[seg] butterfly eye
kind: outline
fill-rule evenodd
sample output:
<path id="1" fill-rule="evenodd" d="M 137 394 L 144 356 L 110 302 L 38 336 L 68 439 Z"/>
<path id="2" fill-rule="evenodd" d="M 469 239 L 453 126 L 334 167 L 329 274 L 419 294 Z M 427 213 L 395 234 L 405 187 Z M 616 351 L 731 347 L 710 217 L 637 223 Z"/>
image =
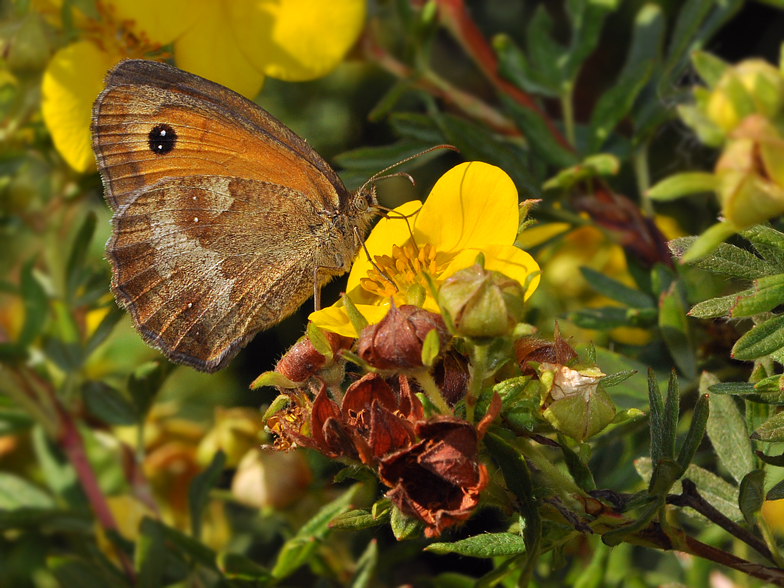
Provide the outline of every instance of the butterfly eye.
<path id="1" fill-rule="evenodd" d="M 368 210 L 369 206 L 368 202 L 364 195 L 361 192 L 356 194 L 353 205 L 356 210 L 360 212 L 364 212 L 364 211 Z"/>
<path id="2" fill-rule="evenodd" d="M 148 136 L 150 150 L 157 155 L 163 155 L 169 153 L 174 149 L 177 139 L 177 135 L 173 128 L 166 124 L 159 124 L 152 129 Z"/>

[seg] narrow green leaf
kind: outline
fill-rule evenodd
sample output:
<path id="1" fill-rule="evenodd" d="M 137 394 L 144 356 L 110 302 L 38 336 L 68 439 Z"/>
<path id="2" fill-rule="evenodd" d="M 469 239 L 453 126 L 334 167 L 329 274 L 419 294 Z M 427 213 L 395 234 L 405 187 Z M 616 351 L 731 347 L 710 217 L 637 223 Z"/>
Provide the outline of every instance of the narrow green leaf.
<path id="1" fill-rule="evenodd" d="M 23 478 L 11 473 L 4 472 L 0 472 L 0 509 L 10 510 L 14 510 L 22 508 L 37 509 L 48 509 L 54 507 L 54 502 L 52 498 L 37 486 L 32 484 Z"/>
<path id="2" fill-rule="evenodd" d="M 766 442 L 780 442 L 784 441 L 784 412 L 781 412 L 774 415 L 753 432 L 750 439 Z"/>
<path id="3" fill-rule="evenodd" d="M 454 542 L 441 542 L 430 544 L 424 550 L 441 555 L 452 553 L 456 553 L 460 555 L 483 558 L 499 557 L 517 555 L 525 552 L 525 543 L 522 536 L 510 533 L 485 533 Z"/>
<path id="4" fill-rule="evenodd" d="M 694 264 L 717 250 L 725 240 L 737 233 L 735 227 L 731 223 L 725 222 L 719 222 L 710 227 L 706 230 L 694 241 L 689 249 L 685 252 L 681 258 L 681 263 L 688 264 Z"/>
<path id="5" fill-rule="evenodd" d="M 739 507 L 744 516 L 746 522 L 750 525 L 754 523 L 759 513 L 765 498 L 764 487 L 765 471 L 761 469 L 755 469 L 746 474 L 740 483 L 739 492 Z"/>
<path id="6" fill-rule="evenodd" d="M 369 543 L 366 549 L 357 562 L 354 574 L 347 588 L 369 588 L 375 575 L 379 557 L 379 550 L 377 540 L 373 538 Z"/>
<path id="7" fill-rule="evenodd" d="M 622 383 L 631 377 L 638 373 L 637 370 L 626 370 L 618 373 L 608 375 L 602 378 L 599 383 L 604 389 L 616 386 Z"/>
<path id="8" fill-rule="evenodd" d="M 140 536 L 136 546 L 135 555 L 135 565 L 137 572 L 137 581 L 136 585 L 140 588 L 161 588 L 163 584 L 163 576 L 165 567 L 166 553 L 164 534 L 159 524 L 148 518 L 143 518 L 140 527 Z"/>
<path id="9" fill-rule="evenodd" d="M 88 537 L 94 535 L 94 518 L 85 512 L 83 513 L 72 510 L 56 510 L 49 507 L 42 509 L 38 508 L 22 507 L 10 510 L 0 507 L 0 531 L 11 531 L 28 530 L 36 533 L 49 534 L 62 533 L 74 537 L 81 536 Z"/>
<path id="10" fill-rule="evenodd" d="M 587 153 L 597 153 L 605 143 L 613 130 L 626 116 L 631 109 L 639 93 L 649 80 L 653 71 L 654 63 L 650 61 L 639 65 L 636 69 L 627 71 L 620 76 L 613 87 L 602 94 L 593 110 L 590 121 Z"/>
<path id="11" fill-rule="evenodd" d="M 83 274 L 84 264 L 89 245 L 94 235 L 96 224 L 96 217 L 95 213 L 91 211 L 86 216 L 74 239 L 66 266 L 66 294 L 68 300 L 72 300 L 78 288 L 81 284 L 83 280 Z"/>
<path id="12" fill-rule="evenodd" d="M 498 57 L 498 74 L 518 88 L 530 94 L 554 98 L 558 97 L 560 88 L 554 81 L 530 66 L 524 53 L 518 48 L 510 37 L 504 34 L 498 34 L 493 39 L 493 46 Z"/>
<path id="13" fill-rule="evenodd" d="M 681 478 L 684 472 L 684 468 L 674 459 L 665 457 L 656 464 L 653 470 L 648 489 L 648 493 L 652 496 L 657 496 L 662 497 L 668 493 L 676 481 Z"/>
<path id="14" fill-rule="evenodd" d="M 526 30 L 527 46 L 527 53 L 531 62 L 531 70 L 536 73 L 538 81 L 542 86 L 553 89 L 554 94 L 559 94 L 566 79 L 563 70 L 563 64 L 566 58 L 566 49 L 557 43 L 553 38 L 552 34 L 553 22 L 544 5 L 539 5 L 534 12 Z"/>
<path id="15" fill-rule="evenodd" d="M 48 317 L 48 299 L 45 291 L 33 273 L 35 259 L 33 258 L 23 265 L 20 278 L 20 288 L 25 316 L 24 322 L 16 344 L 21 348 L 27 347 L 40 333 Z"/>
<path id="16" fill-rule="evenodd" d="M 324 331 L 312 322 L 309 322 L 307 326 L 307 336 L 316 351 L 325 356 L 327 361 L 331 361 L 333 357 L 332 347 L 331 346 Z"/>
<path id="17" fill-rule="evenodd" d="M 580 271 L 584 278 L 593 289 L 602 294 L 627 306 L 634 308 L 654 308 L 656 305 L 655 301 L 647 294 L 626 285 L 586 266 L 581 266 Z"/>
<path id="18" fill-rule="evenodd" d="M 670 373 L 667 393 L 664 405 L 662 438 L 664 445 L 664 457 L 675 458 L 675 451 L 680 402 L 680 396 L 677 376 L 674 369 Z"/>
<path id="19" fill-rule="evenodd" d="M 132 400 L 140 419 L 146 416 L 158 391 L 173 368 L 173 364 L 154 361 L 139 366 L 129 377 L 127 386 L 129 394 Z"/>
<path id="20" fill-rule="evenodd" d="M 709 418 L 710 414 L 710 398 L 708 394 L 701 393 L 695 405 L 692 416 L 689 428 L 680 449 L 676 460 L 680 467 L 684 469 L 688 468 L 695 455 L 704 436 Z"/>
<path id="21" fill-rule="evenodd" d="M 728 63 L 713 55 L 703 51 L 694 51 L 691 55 L 691 59 L 695 69 L 700 76 L 710 88 L 713 88 L 718 82 L 722 76 L 730 67 Z"/>
<path id="22" fill-rule="evenodd" d="M 271 387 L 289 389 L 294 389 L 298 387 L 298 384 L 292 381 L 280 373 L 273 371 L 267 371 L 259 375 L 250 385 L 250 389 L 255 390 L 262 387 Z"/>
<path id="23" fill-rule="evenodd" d="M 333 529 L 354 530 L 359 530 L 379 526 L 386 523 L 390 517 L 386 516 L 375 518 L 371 512 L 364 510 L 351 510 L 335 517 L 329 524 L 329 527 Z"/>
<path id="24" fill-rule="evenodd" d="M 81 390 L 82 398 L 89 413 L 107 424 L 114 425 L 132 425 L 138 422 L 138 415 L 134 406 L 123 394 L 103 382 L 88 380 L 82 386 Z"/>
<path id="25" fill-rule="evenodd" d="M 771 456 L 765 454 L 761 451 L 757 450 L 759 451 L 755 451 L 755 455 L 762 461 L 767 464 L 771 465 L 775 467 L 784 467 L 784 454 Z"/>
<path id="26" fill-rule="evenodd" d="M 714 4 L 714 0 L 686 0 L 682 6 L 677 18 L 668 49 L 667 60 L 665 66 L 665 75 L 662 83 L 668 83 L 678 75 L 687 62 L 687 55 L 691 49 L 700 28 Z"/>
<path id="27" fill-rule="evenodd" d="M 223 552 L 218 555 L 217 561 L 218 567 L 228 579 L 232 579 L 250 581 L 254 582 L 253 586 L 260 588 L 273 578 L 271 573 L 265 568 L 244 555 L 237 553 L 227 552 Z"/>
<path id="28" fill-rule="evenodd" d="M 778 274 L 776 275 L 763 277 L 755 280 L 754 286 L 751 292 L 746 291 L 737 295 L 735 303 L 731 310 L 730 315 L 733 318 L 739 318 L 752 316 L 773 310 L 776 307 L 784 301 L 784 274 Z"/>
<path id="29" fill-rule="evenodd" d="M 729 317 L 731 310 L 735 306 L 739 296 L 746 294 L 752 294 L 754 290 L 745 290 L 739 293 L 717 298 L 711 299 L 694 305 L 688 313 L 688 316 L 701 319 L 723 317 Z"/>
<path id="30" fill-rule="evenodd" d="M 392 507 L 390 515 L 390 525 L 395 538 L 400 541 L 415 539 L 421 536 L 423 527 L 423 523 L 411 517 L 406 516 L 396 507 Z"/>
<path id="31" fill-rule="evenodd" d="M 650 61 L 658 64 L 661 60 L 662 50 L 666 32 L 665 19 L 661 7 L 652 3 L 647 3 L 642 6 L 636 15 L 632 34 L 632 39 L 621 75 L 625 76 L 630 71 L 636 70 L 643 64 Z"/>
<path id="32" fill-rule="evenodd" d="M 532 151 L 545 162 L 558 168 L 567 168 L 579 164 L 577 156 L 559 143 L 548 128 L 541 116 L 533 111 L 523 106 L 504 94 L 500 94 L 501 102 L 527 140 Z"/>
<path id="33" fill-rule="evenodd" d="M 710 394 L 711 410 L 707 425 L 707 432 L 716 453 L 720 461 L 738 483 L 750 472 L 755 468 L 755 460 L 746 428 L 745 420 L 732 397 L 728 395 Z M 718 378 L 707 372 L 703 372 L 700 382 L 700 391 L 704 394 L 714 385 L 718 383 Z"/>
<path id="34" fill-rule="evenodd" d="M 601 307 L 599 308 L 586 308 L 571 312 L 567 314 L 567 319 L 583 329 L 609 330 L 619 327 L 649 327 L 657 323 L 658 309 L 654 308 L 640 309 L 620 307 Z"/>
<path id="35" fill-rule="evenodd" d="M 735 278 L 751 280 L 780 273 L 776 267 L 750 252 L 730 244 L 721 244 L 713 253 L 690 264 L 696 267 L 715 273 L 727 275 Z M 681 258 L 697 238 L 692 236 L 669 241 L 669 247 L 675 256 Z"/>
<path id="36" fill-rule="evenodd" d="M 264 413 L 262 417 L 262 422 L 265 423 L 273 416 L 278 412 L 287 406 L 288 406 L 291 401 L 291 397 L 286 394 L 279 394 L 273 401 Z"/>
<path id="37" fill-rule="evenodd" d="M 201 528 L 201 520 L 203 511 L 209 500 L 209 493 L 216 484 L 224 466 L 226 457 L 223 451 L 219 450 L 214 456 L 210 464 L 192 480 L 188 491 L 189 505 L 189 509 L 191 520 L 191 531 L 194 538 L 200 538 Z"/>
<path id="38" fill-rule="evenodd" d="M 582 0 L 567 0 L 566 4 L 567 12 L 571 22 L 571 36 L 569 49 L 564 67 L 565 76 L 567 80 L 574 82 L 582 64 L 585 60 L 594 50 L 598 44 L 601 31 L 604 21 L 608 14 L 618 8 L 618 0 L 608 0 L 599 2 Z"/>
<path id="39" fill-rule="evenodd" d="M 128 581 L 119 576 L 105 574 L 102 569 L 84 559 L 72 556 L 52 556 L 47 559 L 47 566 L 61 587 L 96 588 L 105 588 L 109 586 L 120 588 L 129 586 Z"/>
<path id="40" fill-rule="evenodd" d="M 765 499 L 770 501 L 775 500 L 779 500 L 784 498 L 784 479 L 774 485 L 766 494 Z"/>
<path id="41" fill-rule="evenodd" d="M 751 227 L 740 232 L 740 235 L 752 243 L 754 247 L 766 261 L 773 265 L 779 270 L 773 273 L 779 273 L 784 272 L 784 234 L 767 225 L 760 224 Z"/>
<path id="42" fill-rule="evenodd" d="M 423 365 L 429 367 L 433 366 L 440 352 L 440 341 L 438 332 L 435 328 L 428 332 L 422 345 L 421 358 Z"/>
<path id="43" fill-rule="evenodd" d="M 738 340 L 733 347 L 731 355 L 734 360 L 752 360 L 766 356 L 784 347 L 784 313 L 769 319 L 755 326 Z"/>
<path id="44" fill-rule="evenodd" d="M 398 112 L 390 114 L 388 122 L 393 132 L 398 136 L 405 139 L 409 139 L 418 143 L 429 146 L 441 144 L 445 142 L 444 138 L 436 122 L 429 115 L 410 112 Z M 379 170 L 384 168 L 380 166 Z"/>
<path id="45" fill-rule="evenodd" d="M 670 176 L 659 182 L 647 191 L 647 196 L 653 200 L 662 201 L 667 201 L 676 199 L 693 194 L 709 192 L 715 192 L 719 184 L 717 176 L 713 174 L 705 172 L 686 172 Z"/>
<path id="46" fill-rule="evenodd" d="M 217 570 L 216 561 L 216 555 L 214 551 L 199 541 L 189 536 L 178 530 L 159 522 L 151 521 L 159 525 L 167 541 L 176 548 L 184 555 L 201 565 L 213 570 Z"/>
<path id="47" fill-rule="evenodd" d="M 748 382 L 728 382 L 726 383 L 716 383 L 709 386 L 708 391 L 714 394 L 728 394 L 746 396 L 744 395 L 755 393 L 755 384 Z"/>
<path id="48" fill-rule="evenodd" d="M 675 281 L 668 290 L 660 298 L 659 325 L 662 337 L 675 363 L 685 376 L 690 379 L 696 377 L 697 367 L 697 360 L 694 348 L 691 342 L 689 327 L 687 321 L 686 311 Z"/>
<path id="49" fill-rule="evenodd" d="M 589 468 L 582 460 L 578 454 L 568 447 L 565 437 L 559 434 L 558 438 L 564 457 L 564 461 L 570 474 L 578 486 L 587 493 L 597 488 L 592 474 Z"/>
<path id="50" fill-rule="evenodd" d="M 272 570 L 272 576 L 278 580 L 287 577 L 308 561 L 320 544 L 328 535 L 330 531 L 329 524 L 335 517 L 349 510 L 351 502 L 361 488 L 361 484 L 356 484 L 339 497 L 323 507 L 306 523 L 300 528 L 294 536 L 285 543 L 279 552 L 276 562 Z"/>
<path id="51" fill-rule="evenodd" d="M 652 368 L 648 368 L 648 391 L 650 411 L 650 421 L 651 443 L 650 450 L 651 460 L 653 464 L 658 464 L 661 459 L 667 457 L 666 450 L 667 444 L 663 436 L 664 430 L 664 404 L 660 390 L 659 385 Z"/>

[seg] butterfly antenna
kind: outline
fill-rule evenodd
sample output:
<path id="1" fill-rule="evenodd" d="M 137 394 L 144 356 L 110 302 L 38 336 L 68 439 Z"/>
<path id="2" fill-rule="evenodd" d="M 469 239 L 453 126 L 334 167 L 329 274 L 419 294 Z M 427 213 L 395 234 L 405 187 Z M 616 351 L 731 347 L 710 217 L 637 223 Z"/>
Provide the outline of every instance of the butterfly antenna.
<path id="1" fill-rule="evenodd" d="M 402 175 L 403 174 L 393 174 L 386 176 L 383 175 L 388 171 L 402 164 L 436 150 L 443 149 L 448 149 L 456 152 L 460 152 L 456 147 L 448 144 L 441 144 L 422 151 L 393 164 L 371 176 L 361 187 L 358 192 L 358 193 L 362 194 L 368 185 L 380 179 Z"/>

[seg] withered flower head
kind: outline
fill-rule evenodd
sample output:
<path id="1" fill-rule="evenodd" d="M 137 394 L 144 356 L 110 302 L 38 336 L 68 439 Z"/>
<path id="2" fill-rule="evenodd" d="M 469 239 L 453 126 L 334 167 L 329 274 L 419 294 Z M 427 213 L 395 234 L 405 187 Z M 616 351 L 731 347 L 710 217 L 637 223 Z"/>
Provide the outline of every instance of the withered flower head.
<path id="1" fill-rule="evenodd" d="M 479 501 L 480 494 L 489 481 L 486 467 L 478 462 L 478 435 L 476 429 L 467 422 L 454 417 L 440 416 L 417 425 L 417 436 L 422 440 L 381 460 L 379 470 L 379 478 L 392 489 L 386 494 L 399 510 L 406 515 L 419 519 L 426 524 L 425 534 L 430 537 L 437 536 L 447 527 L 468 519 Z"/>
<path id="2" fill-rule="evenodd" d="M 334 359 L 340 351 L 351 347 L 353 339 L 329 332 L 323 331 L 333 353 L 333 360 L 328 362 L 328 358 L 316 349 L 308 336 L 304 336 L 293 345 L 280 360 L 274 370 L 295 383 L 304 382 L 313 376 L 317 376 L 319 372 L 330 367 L 334 364 Z M 342 381 L 342 371 L 339 375 Z"/>
<path id="3" fill-rule="evenodd" d="M 499 272 L 485 269 L 476 263 L 475 265 L 458 271 L 444 282 L 439 291 L 439 304 L 444 312 L 450 316 L 456 334 L 469 337 L 484 337 L 507 336 L 522 319 L 524 314 L 525 289 L 515 280 Z"/>
<path id="4" fill-rule="evenodd" d="M 444 399 L 450 406 L 454 406 L 458 402 L 464 397 L 467 391 L 467 385 L 469 377 L 468 362 L 464 356 L 453 349 L 446 352 L 438 363 L 434 367 L 433 376 L 435 381 L 441 392 Z"/>
<path id="5" fill-rule="evenodd" d="M 370 365 L 379 369 L 401 369 L 421 367 L 423 342 L 430 331 L 436 329 L 442 349 L 449 340 L 449 333 L 441 316 L 413 305 L 403 305 L 398 310 L 393 301 L 385 317 L 377 324 L 366 327 L 360 335 L 358 345 L 358 355 Z"/>
<path id="6" fill-rule="evenodd" d="M 521 370 L 524 375 L 535 375 L 535 370 L 530 366 L 529 362 L 558 364 L 563 365 L 578 357 L 577 352 L 561 337 L 559 327 L 556 323 L 552 342 L 533 336 L 524 337 L 514 342 L 515 353 Z"/>

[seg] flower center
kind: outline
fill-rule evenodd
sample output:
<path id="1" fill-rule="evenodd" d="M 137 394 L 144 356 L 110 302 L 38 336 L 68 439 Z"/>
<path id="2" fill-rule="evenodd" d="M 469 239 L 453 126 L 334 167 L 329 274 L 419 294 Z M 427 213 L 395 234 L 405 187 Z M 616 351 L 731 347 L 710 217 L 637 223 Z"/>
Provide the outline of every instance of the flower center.
<path id="1" fill-rule="evenodd" d="M 393 246 L 392 256 L 384 255 L 374 257 L 375 267 L 369 270 L 367 276 L 360 280 L 361 286 L 369 293 L 384 298 L 392 296 L 397 304 L 406 304 L 411 303 L 408 296 L 414 286 L 426 288 L 425 273 L 435 278 L 443 268 L 436 263 L 436 249 L 429 243 L 417 249 L 413 243 L 408 243 L 402 246 Z"/>
<path id="2" fill-rule="evenodd" d="M 133 21 L 127 20 L 119 20 L 114 13 L 114 7 L 98 2 L 96 6 L 99 15 L 99 19 L 86 18 L 82 26 L 82 36 L 96 44 L 102 50 L 109 54 L 134 59 L 146 58 L 167 59 L 171 54 L 161 50 L 160 44 L 152 42 L 144 32 L 136 34 L 132 33 Z"/>

